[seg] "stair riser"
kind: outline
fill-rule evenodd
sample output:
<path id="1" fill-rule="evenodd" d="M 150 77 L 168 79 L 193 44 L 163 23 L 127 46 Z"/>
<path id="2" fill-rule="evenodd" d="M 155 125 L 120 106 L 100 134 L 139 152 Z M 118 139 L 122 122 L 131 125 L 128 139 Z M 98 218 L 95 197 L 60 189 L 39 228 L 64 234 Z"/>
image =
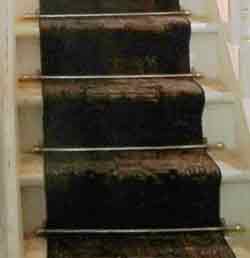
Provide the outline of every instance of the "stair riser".
<path id="1" fill-rule="evenodd" d="M 224 218 L 227 224 L 235 224 L 239 223 L 243 225 L 247 225 L 250 226 L 250 217 L 248 216 L 250 213 L 250 204 L 248 200 L 250 192 L 250 184 L 238 183 L 228 184 L 226 183 L 222 185 L 221 194 L 221 217 Z M 42 225 L 45 220 L 45 203 L 44 192 L 41 187 L 22 187 L 22 205 L 23 211 L 24 229 L 26 233 L 31 232 L 38 228 Z"/>
<path id="2" fill-rule="evenodd" d="M 209 17 L 213 16 L 214 10 L 214 5 L 213 1 L 205 0 L 180 0 L 181 6 L 184 9 L 191 10 L 193 14 L 201 16 L 209 16 Z M 17 6 L 16 8 L 17 12 L 17 16 L 20 16 L 26 13 L 30 13 L 34 12 L 39 9 L 39 0 L 25 0 L 23 1 L 18 1 L 16 2 Z"/>
<path id="3" fill-rule="evenodd" d="M 250 183 L 248 182 L 245 182 L 241 183 L 229 183 L 223 184 L 221 191 L 221 217 L 225 219 L 228 224 L 239 224 L 243 225 L 249 229 L 250 227 L 250 204 L 249 200 L 250 192 Z"/>
<path id="4" fill-rule="evenodd" d="M 194 67 L 197 71 L 202 73 L 205 76 L 209 78 L 214 78 L 218 77 L 217 70 L 218 72 L 217 47 L 217 41 L 216 39 L 217 33 L 213 32 L 207 33 L 195 32 L 197 33 L 192 33 L 191 42 L 191 54 L 190 58 L 191 62 L 191 67 Z M 17 74 L 33 74 L 38 72 L 41 70 L 40 61 L 40 46 L 39 39 L 31 38 L 19 38 L 17 41 Z"/>

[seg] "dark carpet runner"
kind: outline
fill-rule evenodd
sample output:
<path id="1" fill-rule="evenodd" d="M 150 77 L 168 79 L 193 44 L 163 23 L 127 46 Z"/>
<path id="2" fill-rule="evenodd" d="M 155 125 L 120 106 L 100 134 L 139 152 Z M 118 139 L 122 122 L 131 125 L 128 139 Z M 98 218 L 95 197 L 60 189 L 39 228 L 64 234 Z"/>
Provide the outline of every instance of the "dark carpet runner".
<path id="1" fill-rule="evenodd" d="M 41 37 L 43 71 L 52 75 L 61 74 L 75 75 L 92 74 L 132 74 L 165 73 L 185 73 L 189 72 L 189 44 L 191 31 L 191 27 L 188 18 L 177 16 L 165 16 L 160 17 L 152 16 L 142 17 L 125 17 L 74 19 L 61 20 L 63 19 L 44 20 L 40 23 L 42 33 Z"/>
<path id="2" fill-rule="evenodd" d="M 79 14 L 80 13 L 114 13 L 137 12 L 145 12 L 168 11 L 178 11 L 180 8 L 179 4 L 179 0 L 110 0 L 108 1 L 100 0 L 53 0 L 55 1 L 40 0 L 40 9 L 41 13 L 48 14 L 48 13 L 52 14 L 73 13 Z"/>
<path id="3" fill-rule="evenodd" d="M 47 205 L 47 229 L 111 229 L 170 228 L 220 226 L 219 197 L 221 174 L 218 167 L 205 150 L 151 151 L 76 153 L 45 153 L 45 170 Z M 146 79 L 92 80 L 48 81 L 43 82 L 44 116 L 44 146 L 49 147 L 107 147 L 180 145 L 203 143 L 202 126 L 202 115 L 205 101 L 204 92 L 197 82 L 190 79 Z M 190 73 L 189 46 L 191 30 L 188 17 L 166 16 L 72 19 L 40 20 L 41 38 L 42 74 L 47 75 L 85 75 Z M 200 258 L 235 258 L 222 233 L 187 233 L 185 234 L 169 234 L 150 238 L 142 235 L 139 239 L 126 236 L 90 239 L 78 236 L 48 237 L 48 258 L 85 258 L 89 257 L 102 258 L 133 257 Z M 41 0 L 41 13 L 83 13 L 157 11 L 180 10 L 178 1 L 147 0 L 133 1 L 77 1 L 61 0 L 53 1 Z"/>

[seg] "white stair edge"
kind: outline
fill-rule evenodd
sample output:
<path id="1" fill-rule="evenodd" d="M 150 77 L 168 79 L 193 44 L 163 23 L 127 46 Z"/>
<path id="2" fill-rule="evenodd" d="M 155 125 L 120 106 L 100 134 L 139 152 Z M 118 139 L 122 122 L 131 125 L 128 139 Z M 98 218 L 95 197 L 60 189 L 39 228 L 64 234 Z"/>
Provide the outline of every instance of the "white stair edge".
<path id="1" fill-rule="evenodd" d="M 197 81 L 203 89 L 205 94 L 206 105 L 213 104 L 232 104 L 235 102 L 235 98 L 232 92 L 226 90 L 225 86 L 223 85 L 221 81 L 213 79 L 202 78 L 204 79 L 202 79 L 197 80 Z"/>
<path id="2" fill-rule="evenodd" d="M 242 100 L 243 106 L 243 107 L 245 114 L 246 122 L 250 133 L 250 98 L 245 98 Z"/>
<path id="3" fill-rule="evenodd" d="M 228 91 L 225 90 L 225 88 L 220 81 L 216 80 L 203 79 L 199 80 L 198 80 L 205 93 L 206 105 L 215 104 L 233 104 L 235 101 L 235 97 L 234 97 L 232 92 Z M 18 87 L 17 94 L 18 107 L 27 106 L 38 106 L 42 104 L 41 87 L 41 83 L 27 83 L 27 85 Z M 21 84 L 25 85 L 25 83 Z"/>
<path id="4" fill-rule="evenodd" d="M 220 168 L 222 173 L 222 184 L 250 184 L 250 172 L 244 164 L 242 164 L 241 160 L 233 154 L 226 150 L 221 151 L 210 151 L 209 153 L 214 159 L 217 164 Z M 23 154 L 21 157 L 21 164 L 19 174 L 19 178 L 21 187 L 42 187 L 44 183 L 43 172 L 43 160 L 42 155 L 36 154 Z"/>
<path id="5" fill-rule="evenodd" d="M 18 20 L 16 23 L 16 30 L 15 28 L 17 38 L 28 38 L 30 37 L 35 38 L 39 38 L 40 34 L 39 26 L 37 21 L 22 21 Z M 191 25 L 192 33 L 217 33 L 218 31 L 218 24 L 213 22 L 208 21 L 201 19 L 191 19 Z"/>
<path id="6" fill-rule="evenodd" d="M 43 238 L 29 237 L 28 239 L 24 241 L 25 251 L 25 253 L 24 258 L 46 258 L 47 256 L 47 241 Z M 235 254 L 237 258 L 249 258 L 250 256 L 250 238 L 244 241 L 244 243 L 239 243 L 234 241 L 234 240 L 226 238 L 229 245 L 231 247 Z"/>
<path id="7" fill-rule="evenodd" d="M 227 241 L 229 245 L 232 249 L 237 258 L 249 258 L 250 256 L 250 237 L 248 237 L 248 238 L 238 242 L 239 241 L 235 241 L 233 237 L 229 238 L 226 238 Z"/>
<path id="8" fill-rule="evenodd" d="M 240 158 L 240 157 L 235 155 L 233 152 L 225 150 L 221 151 L 222 150 L 219 150 L 215 151 L 209 151 L 209 155 L 211 156 L 218 166 L 220 168 L 222 176 L 222 184 L 250 184 L 250 170 L 247 166 Z"/>

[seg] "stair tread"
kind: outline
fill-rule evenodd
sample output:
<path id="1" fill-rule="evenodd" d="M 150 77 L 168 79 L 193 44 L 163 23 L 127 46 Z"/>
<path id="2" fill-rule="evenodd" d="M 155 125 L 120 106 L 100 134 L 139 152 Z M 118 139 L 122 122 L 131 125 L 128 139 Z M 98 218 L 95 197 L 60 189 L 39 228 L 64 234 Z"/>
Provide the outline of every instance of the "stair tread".
<path id="1" fill-rule="evenodd" d="M 145 16 L 139 16 L 133 17 L 129 16 L 123 17 L 97 17 L 90 19 L 82 19 L 80 20 L 70 19 L 67 21 L 61 19 L 49 20 L 43 20 L 43 23 L 41 23 L 41 30 L 48 32 L 53 24 L 53 29 L 58 28 L 69 29 L 66 27 L 70 26 L 70 30 L 77 31 L 77 32 L 88 29 L 89 30 L 99 30 L 101 29 L 107 31 L 119 30 L 123 30 L 127 29 L 135 31 L 161 31 L 166 30 L 171 31 L 174 29 L 175 34 L 179 29 L 183 30 L 183 26 L 189 26 L 188 19 L 184 16 L 156 16 L 149 15 Z"/>
<path id="2" fill-rule="evenodd" d="M 227 183 L 250 183 L 250 174 L 245 163 L 241 160 L 239 156 L 231 151 L 227 150 L 222 151 L 211 151 L 210 154 L 215 160 L 221 169 L 222 173 L 222 182 L 226 184 Z M 43 159 L 41 155 L 35 154 L 22 154 L 20 158 L 21 160 L 20 168 L 19 173 L 20 183 L 22 187 L 41 186 L 43 183 Z"/>
<path id="3" fill-rule="evenodd" d="M 38 21 L 24 21 L 20 19 L 16 22 L 16 27 L 15 32 L 16 30 L 16 35 L 18 38 L 27 37 L 39 37 L 39 28 Z M 218 31 L 218 24 L 205 18 L 196 17 L 192 17 L 191 20 L 191 24 L 192 32 L 195 33 L 217 33 Z"/>
<path id="4" fill-rule="evenodd" d="M 47 251 L 46 244 L 46 240 L 43 238 L 41 238 L 29 236 L 25 240 L 24 246 L 25 250 L 24 252 L 25 256 L 23 257 L 28 258 L 43 258 L 47 257 L 46 253 Z M 250 256 L 250 247 L 249 249 L 250 243 L 250 238 L 247 239 L 247 240 L 240 242 L 235 241 L 231 239 L 227 241 L 235 253 L 237 258 L 249 258 Z"/>
<path id="5" fill-rule="evenodd" d="M 42 238 L 36 237 L 27 237 L 24 242 L 24 257 L 27 258 L 43 258 L 47 257 L 46 254 L 46 240 Z"/>
<path id="6" fill-rule="evenodd" d="M 225 88 L 225 87 L 220 81 L 216 80 L 204 79 L 200 79 L 202 80 L 199 80 L 201 85 L 205 92 L 206 100 L 206 104 L 210 104 L 221 103 L 219 104 L 228 103 L 232 103 L 234 102 L 234 98 L 232 93 Z M 42 101 L 41 90 L 41 84 L 36 82 L 37 83 L 33 82 L 31 84 L 30 82 L 25 84 L 24 83 L 20 84 L 17 91 L 18 97 L 18 105 L 20 106 L 41 105 Z"/>

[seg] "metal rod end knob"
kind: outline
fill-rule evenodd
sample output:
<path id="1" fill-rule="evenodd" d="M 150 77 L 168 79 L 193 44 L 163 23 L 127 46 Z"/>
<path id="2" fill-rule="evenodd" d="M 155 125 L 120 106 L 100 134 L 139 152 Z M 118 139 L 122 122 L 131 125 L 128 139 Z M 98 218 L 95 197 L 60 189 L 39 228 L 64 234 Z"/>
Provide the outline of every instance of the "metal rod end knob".
<path id="1" fill-rule="evenodd" d="M 241 225 L 236 225 L 236 231 L 241 231 L 242 229 Z"/>
<path id="2" fill-rule="evenodd" d="M 40 146 L 36 146 L 32 149 L 32 153 L 41 153 L 42 152 L 42 148 Z"/>
<path id="3" fill-rule="evenodd" d="M 224 149 L 225 148 L 225 144 L 223 143 L 218 143 L 217 145 L 217 149 Z"/>

